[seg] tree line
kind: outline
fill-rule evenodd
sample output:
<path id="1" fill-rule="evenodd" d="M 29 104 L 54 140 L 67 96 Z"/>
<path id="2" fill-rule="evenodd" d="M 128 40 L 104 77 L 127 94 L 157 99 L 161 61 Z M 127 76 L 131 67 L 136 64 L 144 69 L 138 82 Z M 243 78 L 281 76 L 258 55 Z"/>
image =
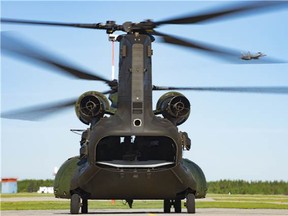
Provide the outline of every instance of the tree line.
<path id="1" fill-rule="evenodd" d="M 212 181 L 208 182 L 208 193 L 225 194 L 231 193 L 232 194 L 258 194 L 275 195 L 277 194 L 288 195 L 288 182 L 282 181 L 256 181 L 234 180 L 221 180 L 219 181 Z"/>
<path id="2" fill-rule="evenodd" d="M 229 194 L 227 193 L 236 194 L 267 194 L 274 195 L 279 194 L 288 195 L 288 182 L 282 181 L 256 181 L 234 180 L 221 180 L 217 181 L 208 181 L 208 193 L 223 194 Z M 54 182 L 52 179 L 42 180 L 27 179 L 25 180 L 18 180 L 18 192 L 37 192 L 40 186 L 52 187 Z"/>
<path id="3" fill-rule="evenodd" d="M 49 187 L 53 187 L 54 183 L 54 180 L 50 179 L 42 180 L 28 179 L 24 179 L 26 180 L 20 180 L 17 182 L 18 192 L 36 192 L 38 191 L 40 186 L 42 187 L 44 186 Z"/>

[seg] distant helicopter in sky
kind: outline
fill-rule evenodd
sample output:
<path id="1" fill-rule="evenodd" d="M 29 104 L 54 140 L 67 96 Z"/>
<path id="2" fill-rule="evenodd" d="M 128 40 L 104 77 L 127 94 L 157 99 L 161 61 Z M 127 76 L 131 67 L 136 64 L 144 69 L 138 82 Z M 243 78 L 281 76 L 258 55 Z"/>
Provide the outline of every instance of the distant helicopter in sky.
<path id="1" fill-rule="evenodd" d="M 242 53 L 241 58 L 243 60 L 257 60 L 262 57 L 267 56 L 267 55 L 261 52 L 256 52 L 258 53 L 253 54 L 249 51 L 245 53 Z"/>

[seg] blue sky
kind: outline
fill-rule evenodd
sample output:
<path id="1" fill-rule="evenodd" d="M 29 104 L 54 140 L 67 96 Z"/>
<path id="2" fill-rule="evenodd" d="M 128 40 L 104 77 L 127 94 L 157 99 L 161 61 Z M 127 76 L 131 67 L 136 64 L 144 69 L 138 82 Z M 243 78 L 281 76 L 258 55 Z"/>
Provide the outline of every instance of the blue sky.
<path id="1" fill-rule="evenodd" d="M 288 180 L 287 166 L 288 162 L 288 96 L 281 95 L 214 93 L 188 92 L 183 91 L 190 101 L 192 111 L 189 119 L 179 129 L 188 132 L 192 142 L 191 151 L 183 153 L 185 157 L 197 163 L 203 170 L 208 180 L 231 179 L 260 180 Z M 35 122 L 1 119 L 2 177 L 35 178 L 53 178 L 52 173 L 55 166 L 59 167 L 67 158 L 78 154 L 80 136 L 68 131 L 72 128 L 81 129 L 87 128 L 77 119 L 73 107 L 50 118 Z M 161 43 L 156 41 L 153 45 L 153 84 L 165 86 L 288 86 L 288 64 L 229 64 L 193 51 Z M 1 17 L 68 22 L 96 23 L 114 20 L 120 24 L 126 21 L 139 22 L 148 18 L 156 21 L 192 12 L 196 13 L 224 5 L 229 2 L 204 1 L 121 2 L 100 1 L 80 2 L 68 1 L 56 2 L 22 2 L 1 1 Z M 240 57 L 242 51 L 263 52 L 269 56 L 288 60 L 288 30 L 287 25 L 288 15 L 287 10 L 282 10 L 196 25 L 162 26 L 159 31 L 237 49 Z M 29 106 L 79 96 L 86 91 L 92 90 L 103 91 L 107 87 L 100 82 L 82 81 L 59 75 L 50 69 L 2 56 L 1 61 L 1 112 Z M 111 77 L 111 45 L 104 31 L 82 29 L 9 25 L 1 25 L 1 31 L 14 31 L 21 37 L 40 45 L 54 54 L 98 73 L 107 78 Z M 164 92 L 153 94 L 154 104 Z M 118 45 L 116 45 L 116 58 L 118 53 Z"/>

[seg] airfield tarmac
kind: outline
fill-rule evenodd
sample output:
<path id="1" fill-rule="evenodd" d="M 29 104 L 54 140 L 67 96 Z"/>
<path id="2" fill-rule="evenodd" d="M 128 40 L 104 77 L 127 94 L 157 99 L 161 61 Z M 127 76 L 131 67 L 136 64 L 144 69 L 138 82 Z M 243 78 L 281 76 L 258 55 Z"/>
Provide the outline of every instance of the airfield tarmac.
<path id="1" fill-rule="evenodd" d="M 163 213 L 163 209 L 101 209 L 95 209 L 91 208 L 93 209 L 89 209 L 89 215 L 103 215 L 107 216 L 112 215 L 123 216 L 127 215 L 148 216 L 171 216 L 180 215 L 219 216 L 261 216 L 265 215 L 278 216 L 288 216 L 288 209 L 241 209 L 207 208 L 196 208 L 196 214 L 190 214 L 186 213 L 186 208 L 183 208 L 181 214 L 173 212 L 173 207 L 170 214 Z M 16 210 L 0 211 L 0 216 L 57 216 L 72 215 L 69 213 L 69 209 L 65 210 Z M 1 202 L 3 201 L 7 202 L 28 201 L 55 201 L 55 197 L 15 197 L 11 198 L 1 198 Z M 207 201 L 213 201 L 213 198 L 206 198 L 198 201 L 204 202 Z M 65 199 L 57 199 L 60 201 L 65 201 Z"/>
<path id="2" fill-rule="evenodd" d="M 212 208 L 204 209 L 200 209 L 196 209 L 196 213 L 195 216 L 199 215 L 200 216 L 232 216 L 230 215 L 237 216 L 261 216 L 265 215 L 278 216 L 288 216 L 288 210 L 260 209 L 228 209 Z M 110 210 L 91 210 L 88 215 L 101 215 L 110 216 L 114 215 L 121 216 L 127 215 L 148 216 L 156 216 L 158 215 L 163 216 L 167 215 L 168 216 L 191 215 L 184 212 L 180 214 L 172 213 L 168 214 L 164 214 L 161 209 L 140 209 L 114 210 L 116 209 Z M 27 216 L 25 215 L 34 216 L 59 216 L 70 215 L 68 210 L 30 210 L 20 211 L 15 210 L 11 211 L 2 211 L 1 214 L 3 216 Z M 186 211 L 183 208 L 182 211 Z"/>

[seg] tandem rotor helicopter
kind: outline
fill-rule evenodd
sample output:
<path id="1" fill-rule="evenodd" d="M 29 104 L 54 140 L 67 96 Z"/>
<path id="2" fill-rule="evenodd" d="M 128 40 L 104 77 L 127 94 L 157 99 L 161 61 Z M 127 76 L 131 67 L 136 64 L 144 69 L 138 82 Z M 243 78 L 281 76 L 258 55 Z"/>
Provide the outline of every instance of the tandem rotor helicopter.
<path id="1" fill-rule="evenodd" d="M 288 94 L 288 87 L 207 87 L 202 88 L 190 87 L 169 87 L 152 85 L 152 65 L 151 60 L 153 55 L 152 44 L 156 37 L 166 43 L 203 51 L 213 55 L 231 58 L 241 61 L 240 53 L 202 43 L 191 41 L 154 30 L 164 25 L 194 24 L 223 17 L 276 8 L 288 4 L 284 2 L 253 2 L 229 7 L 198 15 L 191 15 L 157 21 L 147 20 L 137 23 L 129 21 L 119 24 L 114 21 L 90 24 L 21 20 L 6 18 L 1 19 L 1 24 L 17 24 L 96 29 L 105 31 L 109 36 L 115 32 L 125 32 L 116 39 L 119 44 L 119 75 L 118 80 L 110 80 L 91 72 L 82 70 L 67 63 L 53 58 L 36 48 L 21 40 L 6 33 L 1 33 L 2 39 L 1 48 L 3 52 L 13 56 L 27 59 L 50 66 L 57 70 L 81 79 L 105 82 L 109 88 L 106 92 L 90 91 L 86 92 L 76 99 L 59 102 L 48 105 L 2 113 L 1 118 L 24 119 L 38 119 L 38 113 L 44 115 L 68 107 L 75 106 L 76 114 L 80 121 L 90 127 L 82 133 L 80 155 L 67 159 L 60 168 L 55 178 L 54 189 L 55 197 L 70 199 L 70 214 L 78 214 L 81 208 L 81 213 L 88 213 L 88 200 L 107 199 L 125 199 L 131 207 L 134 200 L 149 199 L 164 200 L 163 208 L 165 213 L 170 213 L 172 205 L 177 213 L 181 212 L 181 200 L 186 199 L 187 213 L 195 213 L 195 198 L 205 198 L 207 190 L 205 175 L 199 166 L 190 160 L 183 158 L 183 150 L 190 150 L 191 142 L 187 133 L 178 130 L 178 126 L 182 124 L 189 118 L 190 110 L 190 102 L 179 90 L 232 92 Z M 152 106 L 152 91 L 169 91 L 160 97 L 154 110 Z M 279 61 L 271 62 L 266 63 L 279 63 Z"/>

